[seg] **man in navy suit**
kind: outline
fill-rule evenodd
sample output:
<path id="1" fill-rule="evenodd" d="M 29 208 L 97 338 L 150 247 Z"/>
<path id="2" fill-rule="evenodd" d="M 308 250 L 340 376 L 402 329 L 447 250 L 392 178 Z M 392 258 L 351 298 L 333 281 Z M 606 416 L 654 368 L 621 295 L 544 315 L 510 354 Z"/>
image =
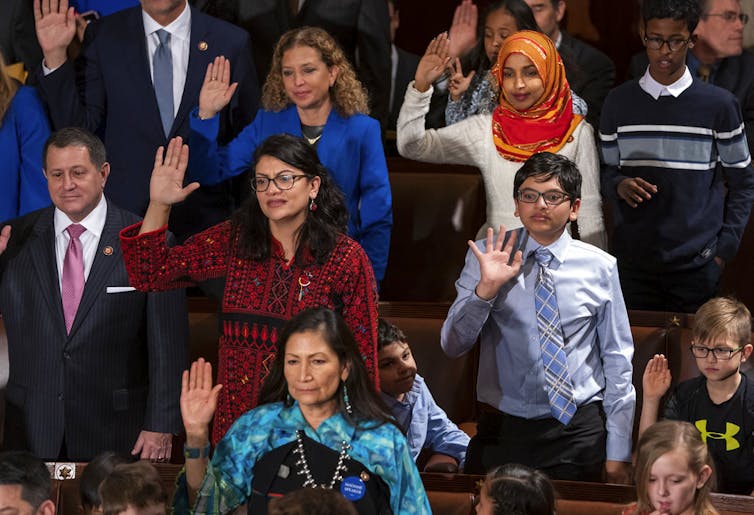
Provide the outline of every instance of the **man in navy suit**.
<path id="1" fill-rule="evenodd" d="M 229 140 L 252 120 L 256 112 L 259 94 L 248 36 L 243 30 L 190 8 L 185 0 L 141 0 L 141 6 L 123 10 L 90 24 L 86 32 L 83 52 L 76 66 L 66 58 L 66 48 L 75 35 L 75 14 L 65 0 L 34 0 L 36 29 L 44 57 L 39 87 L 50 113 L 54 129 L 70 126 L 80 126 L 100 135 L 104 139 L 112 169 L 105 193 L 115 204 L 136 214 L 144 215 L 149 199 L 149 181 L 157 147 L 166 145 L 170 138 L 181 136 L 187 141 L 190 132 L 188 113 L 196 107 L 208 64 L 222 54 L 234 63 L 232 81 L 240 83 L 233 100 L 222 114 L 221 142 Z M 170 227 L 180 239 L 227 218 L 233 206 L 229 184 L 202 188 L 171 213 Z M 154 83 L 155 56 L 160 45 L 160 31 L 167 32 L 172 75 L 172 124 L 165 125 Z"/>
<path id="2" fill-rule="evenodd" d="M 45 145 L 43 164 L 53 205 L 14 220 L 0 230 L 0 308 L 7 332 L 9 357 L 4 443 L 5 449 L 25 449 L 46 460 L 64 459 L 86 461 L 105 450 L 135 454 L 143 459 L 164 460 L 171 456 L 172 435 L 182 429 L 179 404 L 181 373 L 187 362 L 188 329 L 184 291 L 142 294 L 129 286 L 118 237 L 120 230 L 138 221 L 136 216 L 113 205 L 102 195 L 110 172 L 101 140 L 81 128 L 66 128 L 53 134 Z M 78 261 L 72 256 L 73 238 L 79 245 Z M 77 239 L 70 234 L 72 224 L 83 231 Z M 77 274 L 79 288 L 70 288 L 72 275 Z M 70 304 L 74 289 L 79 303 Z"/>

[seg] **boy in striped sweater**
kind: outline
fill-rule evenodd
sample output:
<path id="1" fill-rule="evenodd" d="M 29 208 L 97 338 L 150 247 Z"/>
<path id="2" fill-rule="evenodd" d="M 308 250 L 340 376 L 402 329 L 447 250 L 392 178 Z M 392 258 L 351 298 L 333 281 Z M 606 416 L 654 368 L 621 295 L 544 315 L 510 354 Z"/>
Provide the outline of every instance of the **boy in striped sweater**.
<path id="1" fill-rule="evenodd" d="M 612 208 L 615 228 L 611 248 L 618 261 L 622 289 L 628 309 L 638 309 L 692 312 L 716 293 L 722 269 L 735 255 L 754 200 L 754 177 L 740 109 L 734 96 L 727 91 L 692 78 L 685 64 L 686 53 L 694 44 L 693 32 L 700 17 L 698 0 L 644 0 L 640 33 L 647 51 L 649 66 L 640 79 L 627 82 L 611 91 L 605 102 L 600 123 L 602 162 L 602 195 Z"/>

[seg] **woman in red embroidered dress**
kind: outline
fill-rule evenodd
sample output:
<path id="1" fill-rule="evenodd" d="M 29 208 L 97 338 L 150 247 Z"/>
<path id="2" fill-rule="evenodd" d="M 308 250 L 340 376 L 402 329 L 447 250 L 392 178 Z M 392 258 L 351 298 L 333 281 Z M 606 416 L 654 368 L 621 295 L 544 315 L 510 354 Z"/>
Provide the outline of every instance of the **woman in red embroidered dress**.
<path id="1" fill-rule="evenodd" d="M 254 153 L 255 173 L 251 186 L 255 191 L 231 219 L 194 236 L 181 245 L 167 248 L 165 234 L 171 205 L 184 199 L 200 185 L 194 183 L 181 187 L 188 160 L 188 147 L 178 138 L 171 141 L 166 151 L 158 149 L 150 186 L 150 203 L 143 222 L 125 229 L 121 233 L 122 246 L 131 284 L 140 290 L 163 290 L 199 284 L 211 295 L 221 299 L 219 316 L 221 323 L 218 351 L 218 383 L 223 384 L 213 428 L 212 440 L 215 444 L 241 414 L 257 405 L 258 392 L 274 358 L 280 329 L 285 322 L 303 309 L 322 306 L 339 311 L 353 332 L 367 367 L 375 381 L 377 301 L 376 285 L 370 262 L 359 244 L 345 236 L 347 213 L 342 194 L 319 161 L 316 151 L 294 135 L 275 135 L 263 142 Z"/>

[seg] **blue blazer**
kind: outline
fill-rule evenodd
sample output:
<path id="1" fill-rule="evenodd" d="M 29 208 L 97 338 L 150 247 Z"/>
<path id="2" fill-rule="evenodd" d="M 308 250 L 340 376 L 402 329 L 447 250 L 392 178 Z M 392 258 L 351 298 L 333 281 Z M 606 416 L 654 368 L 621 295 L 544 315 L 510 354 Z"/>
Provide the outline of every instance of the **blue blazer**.
<path id="1" fill-rule="evenodd" d="M 149 183 L 157 148 L 167 143 L 151 78 L 141 6 L 115 13 L 89 25 L 86 34 L 87 41 L 79 63 L 83 70 L 83 77 L 76 77 L 74 64 L 69 61 L 48 75 L 40 77 L 40 90 L 49 110 L 54 129 L 70 126 L 84 127 L 99 134 L 105 143 L 112 170 L 104 192 L 115 204 L 136 214 L 143 215 L 149 202 Z M 191 8 L 190 53 L 183 96 L 169 137 L 181 136 L 187 140 L 190 131 L 188 117 L 190 110 L 196 105 L 208 64 L 218 55 L 225 55 L 233 64 L 231 80 L 240 84 L 230 105 L 222 111 L 223 132 L 220 137 L 229 140 L 253 119 L 259 96 L 248 35 L 241 29 Z M 201 189 L 172 210 L 170 224 L 172 230 L 180 239 L 227 218 L 233 207 L 228 184 L 220 187 Z"/>
<path id="2" fill-rule="evenodd" d="M 64 437 L 69 460 L 86 461 L 106 450 L 129 454 L 141 430 L 177 434 L 182 428 L 179 404 L 181 372 L 187 366 L 188 328 L 185 294 L 182 290 L 158 293 L 146 293 L 135 291 L 108 292 L 109 287 L 128 287 L 129 283 L 120 245 L 119 231 L 137 221 L 137 217 L 108 203 L 106 220 L 70 333 L 66 333 L 55 252 L 54 207 L 48 207 L 11 221 L 12 231 L 7 250 L 0 256 L 0 309 L 7 329 L 9 356 L 9 379 L 6 392 L 5 448 L 26 448 L 38 457 L 48 460 L 57 458 Z"/>
<path id="3" fill-rule="evenodd" d="M 12 219 L 48 205 L 51 203 L 42 165 L 42 151 L 50 132 L 49 124 L 45 110 L 37 94 L 33 88 L 23 86 L 18 89 L 0 125 L 0 222 Z"/>
<path id="4" fill-rule="evenodd" d="M 380 281 L 384 276 L 388 256 L 392 223 L 392 198 L 379 123 L 374 119 L 359 113 L 344 119 L 332 108 L 317 147 L 319 157 L 345 195 L 349 215 L 348 232 L 364 249 L 371 261 L 376 279 Z M 225 147 L 218 147 L 217 140 L 218 122 L 217 117 L 206 120 L 199 119 L 197 110 L 191 113 L 190 122 L 191 127 L 189 169 L 190 178 L 203 184 L 216 184 L 249 170 L 256 147 L 269 136 L 282 133 L 302 137 L 301 124 L 295 105 L 291 105 L 279 113 L 260 109 L 254 121 Z"/>

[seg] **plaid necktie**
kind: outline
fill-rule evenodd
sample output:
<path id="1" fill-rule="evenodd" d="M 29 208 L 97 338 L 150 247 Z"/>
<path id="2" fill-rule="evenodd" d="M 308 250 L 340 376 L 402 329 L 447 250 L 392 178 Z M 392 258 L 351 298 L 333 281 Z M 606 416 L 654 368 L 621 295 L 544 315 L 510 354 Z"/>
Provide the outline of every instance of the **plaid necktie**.
<path id="1" fill-rule="evenodd" d="M 547 392 L 552 416 L 562 423 L 567 425 L 576 411 L 576 405 L 573 398 L 573 391 L 568 369 L 563 337 L 553 280 L 549 265 L 553 257 L 550 251 L 541 247 L 535 251 L 535 259 L 539 268 L 535 289 L 535 304 L 542 359 L 547 387 Z"/>

